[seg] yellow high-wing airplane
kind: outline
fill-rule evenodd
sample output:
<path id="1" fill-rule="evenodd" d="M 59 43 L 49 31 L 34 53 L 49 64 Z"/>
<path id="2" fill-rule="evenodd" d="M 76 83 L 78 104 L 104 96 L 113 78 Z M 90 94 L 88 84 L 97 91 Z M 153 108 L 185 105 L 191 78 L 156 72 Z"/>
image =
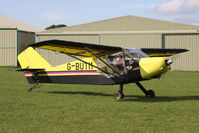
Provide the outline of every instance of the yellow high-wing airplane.
<path id="1" fill-rule="evenodd" d="M 134 48 L 125 48 L 113 46 L 100 45 L 84 43 L 67 41 L 59 40 L 49 40 L 28 45 L 28 48 L 18 55 L 18 60 L 20 64 L 22 69 L 16 71 L 23 71 L 29 83 L 35 85 L 28 90 L 30 92 L 34 88 L 38 87 L 40 83 L 44 83 L 83 84 L 106 85 L 120 84 L 120 89 L 115 95 L 115 99 L 120 99 L 124 98 L 123 89 L 123 84 L 134 83 L 142 90 L 147 97 L 155 97 L 155 94 L 153 90 L 146 90 L 140 83 L 140 81 L 153 79 L 154 78 L 158 78 L 164 73 L 171 69 L 171 65 L 173 62 L 169 56 L 180 53 L 188 51 L 187 49 L 162 49 L 144 48 L 140 49 Z M 36 52 L 34 48 L 46 49 L 65 54 L 77 60 L 65 64 L 53 67 L 40 55 Z M 86 58 L 80 58 L 80 56 L 84 57 Z"/>

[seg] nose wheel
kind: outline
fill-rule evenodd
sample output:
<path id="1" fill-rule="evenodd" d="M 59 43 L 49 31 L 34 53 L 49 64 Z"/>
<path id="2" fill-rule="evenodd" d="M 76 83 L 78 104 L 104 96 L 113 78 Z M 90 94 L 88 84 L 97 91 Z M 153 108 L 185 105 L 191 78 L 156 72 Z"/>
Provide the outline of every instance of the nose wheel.
<path id="1" fill-rule="evenodd" d="M 155 96 L 155 92 L 152 90 L 147 90 L 138 82 L 136 82 L 136 84 L 143 92 L 146 96 L 146 97 L 150 98 L 154 98 Z"/>
<path id="2" fill-rule="evenodd" d="M 155 97 L 155 92 L 152 90 L 148 90 L 147 93 L 146 95 L 145 93 L 146 97 L 153 98 Z"/>

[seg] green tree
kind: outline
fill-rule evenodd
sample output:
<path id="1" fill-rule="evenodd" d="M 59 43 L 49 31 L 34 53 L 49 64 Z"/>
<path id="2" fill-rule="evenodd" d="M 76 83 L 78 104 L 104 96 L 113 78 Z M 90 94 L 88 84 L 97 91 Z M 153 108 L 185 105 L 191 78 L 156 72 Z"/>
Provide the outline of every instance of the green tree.
<path id="1" fill-rule="evenodd" d="M 54 29 L 54 28 L 67 27 L 67 25 L 63 24 L 58 24 L 56 25 L 52 25 L 45 28 L 45 30 Z"/>

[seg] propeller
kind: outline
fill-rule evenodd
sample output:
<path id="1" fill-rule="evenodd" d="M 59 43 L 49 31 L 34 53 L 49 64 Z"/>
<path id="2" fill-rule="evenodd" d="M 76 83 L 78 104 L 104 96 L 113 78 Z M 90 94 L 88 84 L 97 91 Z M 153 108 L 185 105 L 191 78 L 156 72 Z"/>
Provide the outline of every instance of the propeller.
<path id="1" fill-rule="evenodd" d="M 165 60 L 165 63 L 167 66 L 173 63 L 173 61 L 170 57 L 168 60 Z"/>
<path id="2" fill-rule="evenodd" d="M 175 54 L 177 55 L 170 56 L 170 58 L 164 62 L 168 65 L 169 65 L 176 61 L 180 56 L 179 54 Z M 161 76 L 161 79 L 164 79 L 167 75 L 167 71 L 165 74 L 164 72 Z"/>

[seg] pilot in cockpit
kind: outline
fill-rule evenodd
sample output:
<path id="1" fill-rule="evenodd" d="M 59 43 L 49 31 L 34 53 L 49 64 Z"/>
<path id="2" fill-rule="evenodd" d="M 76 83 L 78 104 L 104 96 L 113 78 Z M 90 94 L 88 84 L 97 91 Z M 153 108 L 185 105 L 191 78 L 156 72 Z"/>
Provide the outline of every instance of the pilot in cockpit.
<path id="1" fill-rule="evenodd" d="M 124 69 L 123 58 L 124 57 L 120 56 L 119 57 L 118 56 L 114 65 L 115 65 L 115 66 L 119 71 L 120 72 L 124 72 Z"/>

